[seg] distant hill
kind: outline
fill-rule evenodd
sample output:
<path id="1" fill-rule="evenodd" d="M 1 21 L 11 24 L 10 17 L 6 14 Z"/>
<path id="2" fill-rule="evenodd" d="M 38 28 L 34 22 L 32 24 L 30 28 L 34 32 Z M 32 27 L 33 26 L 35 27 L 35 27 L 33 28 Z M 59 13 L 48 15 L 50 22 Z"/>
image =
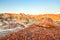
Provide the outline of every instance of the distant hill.
<path id="1" fill-rule="evenodd" d="M 37 15 L 33 16 L 36 17 L 34 18 L 38 20 L 42 18 L 46 17 L 50 18 L 54 20 L 60 20 L 60 14 L 46 14 L 42 15 Z"/>
<path id="2" fill-rule="evenodd" d="M 23 13 L 18 14 L 10 13 L 4 13 L 4 17 L 10 17 L 10 16 L 17 19 L 18 20 L 22 19 L 20 18 L 26 17 L 27 19 L 32 18 L 37 19 L 35 20 L 40 20 L 42 18 L 46 17 L 50 18 L 54 20 L 60 20 L 60 14 L 49 14 L 37 15 L 31 15 L 27 14 L 27 15 Z M 0 13 L 0 15 L 1 15 L 1 14 Z"/>

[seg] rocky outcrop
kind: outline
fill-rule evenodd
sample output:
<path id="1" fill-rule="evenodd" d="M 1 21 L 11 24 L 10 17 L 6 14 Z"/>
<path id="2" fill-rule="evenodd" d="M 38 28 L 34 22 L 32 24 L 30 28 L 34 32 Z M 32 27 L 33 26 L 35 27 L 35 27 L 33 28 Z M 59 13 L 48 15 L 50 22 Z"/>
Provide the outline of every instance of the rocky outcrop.
<path id="1" fill-rule="evenodd" d="M 51 27 L 55 27 L 55 22 L 50 18 L 42 18 L 41 20 L 40 18 L 39 24 L 40 26 L 48 28 Z"/>

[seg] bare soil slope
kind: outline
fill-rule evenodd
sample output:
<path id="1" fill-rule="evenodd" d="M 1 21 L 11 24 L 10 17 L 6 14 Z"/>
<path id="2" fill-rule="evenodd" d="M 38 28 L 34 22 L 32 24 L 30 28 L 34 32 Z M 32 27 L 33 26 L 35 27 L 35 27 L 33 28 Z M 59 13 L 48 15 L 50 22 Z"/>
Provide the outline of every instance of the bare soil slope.
<path id="1" fill-rule="evenodd" d="M 33 25 L 29 25 L 31 26 L 23 30 L 21 30 L 19 31 L 6 36 L 7 37 L 5 37 L 1 39 L 0 40 L 60 40 L 60 27 L 48 28 L 39 27 L 38 25 L 34 24 Z"/>

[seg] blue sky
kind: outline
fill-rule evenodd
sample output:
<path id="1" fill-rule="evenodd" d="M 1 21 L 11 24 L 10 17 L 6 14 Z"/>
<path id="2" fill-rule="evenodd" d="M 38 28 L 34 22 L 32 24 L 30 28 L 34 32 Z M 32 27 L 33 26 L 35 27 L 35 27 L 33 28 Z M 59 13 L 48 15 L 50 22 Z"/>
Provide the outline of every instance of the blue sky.
<path id="1" fill-rule="evenodd" d="M 0 13 L 20 13 L 21 12 L 27 14 L 38 14 L 51 13 L 60 13 L 60 0 L 0 0 Z"/>

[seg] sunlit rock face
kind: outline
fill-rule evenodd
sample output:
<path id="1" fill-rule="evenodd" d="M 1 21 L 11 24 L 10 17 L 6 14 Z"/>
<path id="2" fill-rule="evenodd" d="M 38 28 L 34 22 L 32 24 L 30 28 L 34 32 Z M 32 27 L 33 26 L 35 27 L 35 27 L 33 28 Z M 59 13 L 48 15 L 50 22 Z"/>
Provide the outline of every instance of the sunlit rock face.
<path id="1" fill-rule="evenodd" d="M 47 27 L 54 27 L 55 25 L 54 21 L 50 18 L 42 18 L 41 20 L 40 18 L 39 24 L 40 26 Z"/>

